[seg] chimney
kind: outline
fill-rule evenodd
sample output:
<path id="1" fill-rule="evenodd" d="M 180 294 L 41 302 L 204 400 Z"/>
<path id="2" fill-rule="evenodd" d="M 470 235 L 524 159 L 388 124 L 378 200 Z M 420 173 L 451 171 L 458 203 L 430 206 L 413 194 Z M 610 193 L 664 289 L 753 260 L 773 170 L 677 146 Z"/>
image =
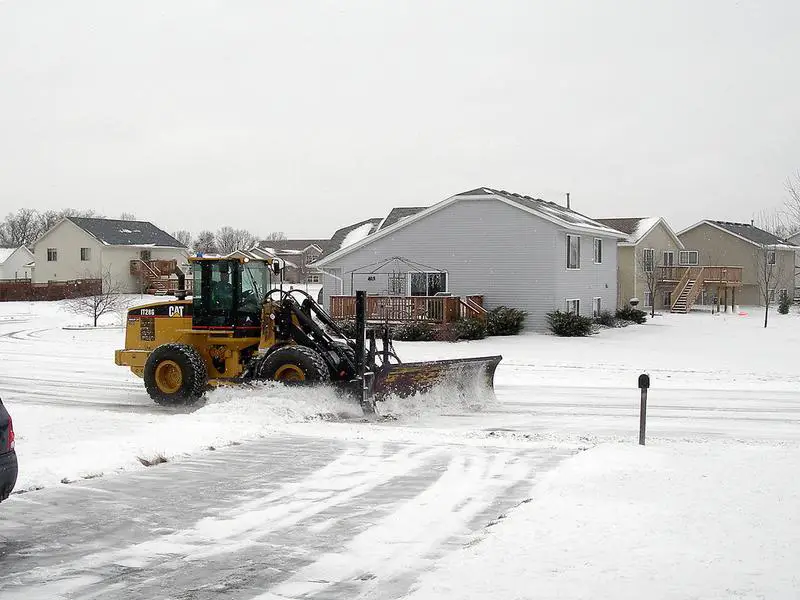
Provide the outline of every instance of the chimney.
<path id="1" fill-rule="evenodd" d="M 567 209 L 570 209 L 570 194 L 568 191 L 566 194 L 566 205 Z"/>
<path id="2" fill-rule="evenodd" d="M 751 224 L 750 222 L 751 227 L 754 226 L 754 219 L 751 219 Z"/>

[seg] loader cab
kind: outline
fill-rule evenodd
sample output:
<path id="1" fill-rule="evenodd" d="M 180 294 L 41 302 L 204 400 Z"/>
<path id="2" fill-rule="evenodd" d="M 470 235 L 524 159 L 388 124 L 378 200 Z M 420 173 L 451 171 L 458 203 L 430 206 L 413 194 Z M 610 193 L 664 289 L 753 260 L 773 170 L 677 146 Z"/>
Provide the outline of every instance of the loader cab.
<path id="1" fill-rule="evenodd" d="M 204 329 L 234 329 L 235 334 L 247 337 L 258 337 L 260 328 L 261 306 L 264 295 L 270 288 L 270 268 L 267 261 L 232 258 L 192 259 L 193 282 L 193 328 Z"/>

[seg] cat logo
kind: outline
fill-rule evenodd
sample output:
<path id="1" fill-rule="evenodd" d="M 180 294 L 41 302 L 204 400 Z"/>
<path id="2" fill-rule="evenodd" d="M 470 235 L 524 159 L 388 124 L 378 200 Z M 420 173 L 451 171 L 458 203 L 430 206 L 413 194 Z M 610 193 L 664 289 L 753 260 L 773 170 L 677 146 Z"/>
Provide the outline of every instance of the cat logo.
<path id="1" fill-rule="evenodd" d="M 183 317 L 184 315 L 184 306 L 169 306 L 169 316 L 172 317 Z"/>

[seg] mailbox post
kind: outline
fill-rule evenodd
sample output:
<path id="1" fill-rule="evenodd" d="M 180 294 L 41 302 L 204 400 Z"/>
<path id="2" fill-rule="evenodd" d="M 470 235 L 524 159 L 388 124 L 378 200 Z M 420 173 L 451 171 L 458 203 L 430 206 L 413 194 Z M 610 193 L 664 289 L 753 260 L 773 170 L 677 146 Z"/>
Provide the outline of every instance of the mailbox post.
<path id="1" fill-rule="evenodd" d="M 648 374 L 641 374 L 638 379 L 638 386 L 641 391 L 640 420 L 639 437 L 639 445 L 645 445 L 646 419 L 647 398 L 648 390 L 650 386 L 650 379 Z"/>

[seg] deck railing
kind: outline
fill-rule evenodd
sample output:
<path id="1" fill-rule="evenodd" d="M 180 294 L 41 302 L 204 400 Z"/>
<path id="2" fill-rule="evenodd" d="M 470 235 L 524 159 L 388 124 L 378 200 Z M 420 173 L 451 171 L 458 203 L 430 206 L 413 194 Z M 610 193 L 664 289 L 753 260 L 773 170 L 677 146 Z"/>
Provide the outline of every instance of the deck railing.
<path id="1" fill-rule="evenodd" d="M 367 296 L 366 311 L 366 318 L 373 321 L 386 320 L 393 322 L 415 321 L 414 320 L 444 323 L 455 321 L 461 318 L 484 318 L 487 312 L 483 307 L 483 296 L 472 295 L 463 297 L 439 296 Z M 355 296 L 331 296 L 331 315 L 337 319 L 346 319 L 355 318 Z"/>
<path id="2" fill-rule="evenodd" d="M 703 266 L 703 278 L 706 283 L 719 283 L 738 284 L 742 282 L 742 267 L 728 266 Z M 683 280 L 690 269 L 698 269 L 699 266 L 690 267 L 686 266 L 658 266 L 658 281 L 666 283 L 679 282 Z"/>

